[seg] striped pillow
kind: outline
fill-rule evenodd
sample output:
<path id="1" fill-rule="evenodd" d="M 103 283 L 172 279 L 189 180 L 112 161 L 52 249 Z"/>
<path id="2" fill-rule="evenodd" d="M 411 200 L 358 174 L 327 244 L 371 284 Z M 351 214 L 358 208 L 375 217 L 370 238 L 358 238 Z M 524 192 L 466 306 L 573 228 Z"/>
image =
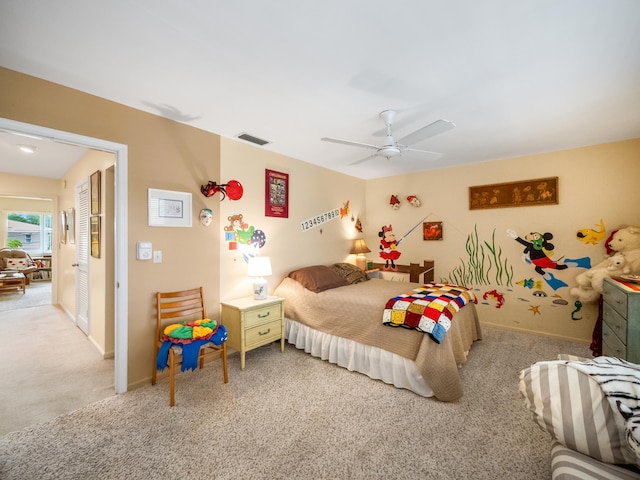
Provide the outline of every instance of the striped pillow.
<path id="1" fill-rule="evenodd" d="M 599 384 L 588 375 L 576 369 L 566 365 L 564 360 L 538 362 L 521 372 L 519 388 L 525 400 L 525 405 L 533 414 L 534 419 L 540 427 L 565 446 L 603 462 L 623 464 L 636 464 L 636 457 L 628 445 L 624 430 L 617 427 L 613 411 Z"/>
<path id="2" fill-rule="evenodd" d="M 594 480 L 609 480 L 614 479 L 627 480 L 640 479 L 640 472 L 636 469 L 601 462 L 590 457 L 577 452 L 562 445 L 558 442 L 554 441 L 552 446 L 551 455 L 551 460 L 552 480 L 582 480 L 586 478 Z"/>

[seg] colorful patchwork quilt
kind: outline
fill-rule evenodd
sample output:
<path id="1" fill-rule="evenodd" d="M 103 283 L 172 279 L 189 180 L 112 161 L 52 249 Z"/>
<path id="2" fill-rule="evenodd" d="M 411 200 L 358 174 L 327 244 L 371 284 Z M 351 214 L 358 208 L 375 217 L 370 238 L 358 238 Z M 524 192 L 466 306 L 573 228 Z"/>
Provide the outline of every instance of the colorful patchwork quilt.
<path id="1" fill-rule="evenodd" d="M 416 330 L 428 334 L 437 344 L 441 343 L 450 327 L 454 316 L 460 309 L 470 302 L 477 303 L 477 299 L 472 291 L 464 287 L 456 285 L 436 283 L 431 283 L 415 289 L 408 293 L 399 295 L 388 300 L 383 315 L 383 324 L 394 327 L 402 327 Z"/>

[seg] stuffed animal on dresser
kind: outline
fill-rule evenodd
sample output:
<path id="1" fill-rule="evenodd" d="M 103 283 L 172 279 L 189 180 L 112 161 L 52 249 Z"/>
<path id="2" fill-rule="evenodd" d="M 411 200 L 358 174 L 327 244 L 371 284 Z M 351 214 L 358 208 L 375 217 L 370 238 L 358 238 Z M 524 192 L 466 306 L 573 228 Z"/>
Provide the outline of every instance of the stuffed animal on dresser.
<path id="1" fill-rule="evenodd" d="M 592 268 L 581 273 L 576 278 L 577 287 L 570 289 L 570 295 L 578 298 L 583 303 L 596 303 L 602 293 L 604 279 L 608 277 L 614 277 L 624 274 L 640 275 L 640 226 L 629 226 L 618 230 L 613 234 L 607 244 L 608 249 L 614 254 Z"/>

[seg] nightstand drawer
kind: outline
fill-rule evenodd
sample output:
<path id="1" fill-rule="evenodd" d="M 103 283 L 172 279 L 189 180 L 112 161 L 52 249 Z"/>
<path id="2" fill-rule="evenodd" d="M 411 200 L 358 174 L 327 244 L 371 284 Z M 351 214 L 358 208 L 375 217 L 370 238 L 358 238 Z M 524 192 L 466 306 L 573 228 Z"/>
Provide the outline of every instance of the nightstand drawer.
<path id="1" fill-rule="evenodd" d="M 613 307 L 622 317 L 627 318 L 628 314 L 628 297 L 626 293 L 607 282 L 605 282 L 603 286 L 603 299 L 605 303 Z"/>
<path id="2" fill-rule="evenodd" d="M 610 329 L 620 340 L 625 346 L 627 342 L 626 338 L 627 334 L 627 320 L 614 310 L 611 305 L 607 303 L 603 303 L 603 321 Z"/>
<path id="3" fill-rule="evenodd" d="M 245 328 L 251 328 L 251 327 L 275 320 L 279 321 L 282 315 L 281 304 L 277 303 L 263 307 L 264 308 L 250 310 L 246 312 L 245 319 Z"/>
<path id="4" fill-rule="evenodd" d="M 613 332 L 606 323 L 603 326 L 603 330 L 602 334 L 603 340 L 603 352 L 602 352 L 604 356 L 611 356 L 626 359 L 626 346 L 620 340 Z"/>
<path id="5" fill-rule="evenodd" d="M 282 320 L 278 319 L 269 323 L 250 328 L 246 330 L 245 342 L 248 349 L 258 345 L 268 343 L 280 339 L 282 334 Z"/>

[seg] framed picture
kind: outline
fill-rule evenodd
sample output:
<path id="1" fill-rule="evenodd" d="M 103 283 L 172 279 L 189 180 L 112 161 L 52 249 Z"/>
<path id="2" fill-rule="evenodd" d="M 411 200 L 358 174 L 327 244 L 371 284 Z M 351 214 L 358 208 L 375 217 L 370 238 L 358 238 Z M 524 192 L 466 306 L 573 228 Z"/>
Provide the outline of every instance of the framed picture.
<path id="1" fill-rule="evenodd" d="M 74 208 L 68 208 L 66 217 L 67 227 L 67 239 L 70 244 L 75 244 L 75 212 Z"/>
<path id="2" fill-rule="evenodd" d="M 67 228 L 66 211 L 62 210 L 64 211 L 60 211 L 59 218 L 60 216 L 60 234 L 59 236 L 61 245 L 62 244 L 66 244 L 67 234 Z"/>
<path id="3" fill-rule="evenodd" d="M 430 240 L 442 240 L 443 229 L 442 226 L 442 222 L 438 221 L 439 222 L 423 222 L 423 238 L 425 241 Z"/>
<path id="4" fill-rule="evenodd" d="M 558 177 L 549 177 L 529 180 L 486 185 L 469 187 L 469 210 L 497 208 L 558 204 Z"/>
<path id="5" fill-rule="evenodd" d="M 148 188 L 148 226 L 171 227 L 192 227 L 192 197 L 191 193 L 154 189 Z"/>
<path id="6" fill-rule="evenodd" d="M 101 183 L 101 174 L 100 170 L 99 170 L 90 175 L 90 187 L 91 209 L 91 214 L 93 215 L 101 213 L 101 189 L 100 191 Z"/>
<path id="7" fill-rule="evenodd" d="M 289 178 L 288 174 L 266 169 L 265 172 L 265 216 L 275 217 L 288 218 L 288 208 Z"/>
<path id="8" fill-rule="evenodd" d="M 90 236 L 91 252 L 91 256 L 95 258 L 100 258 L 100 215 L 90 216 Z"/>

